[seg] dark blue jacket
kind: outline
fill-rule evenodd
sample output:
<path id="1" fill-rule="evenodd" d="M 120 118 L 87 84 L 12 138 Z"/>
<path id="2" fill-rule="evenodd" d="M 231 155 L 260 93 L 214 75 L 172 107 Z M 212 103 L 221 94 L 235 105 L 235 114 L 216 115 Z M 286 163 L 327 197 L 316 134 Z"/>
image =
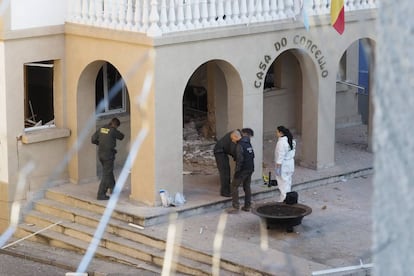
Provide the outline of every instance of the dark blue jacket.
<path id="1" fill-rule="evenodd" d="M 254 157 L 255 157 L 253 148 L 250 142 L 250 138 L 246 136 L 244 136 L 238 141 L 236 151 L 236 163 L 235 176 L 237 177 L 241 175 L 243 173 L 252 173 L 254 170 Z"/>

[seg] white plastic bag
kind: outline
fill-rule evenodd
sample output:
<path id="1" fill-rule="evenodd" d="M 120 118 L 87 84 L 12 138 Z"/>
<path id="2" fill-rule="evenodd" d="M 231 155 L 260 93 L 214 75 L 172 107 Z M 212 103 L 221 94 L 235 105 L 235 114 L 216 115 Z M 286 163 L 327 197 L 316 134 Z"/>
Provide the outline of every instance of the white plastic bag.
<path id="1" fill-rule="evenodd" d="M 177 192 L 175 196 L 174 203 L 175 206 L 179 206 L 184 204 L 185 203 L 185 199 L 183 195 L 181 193 Z"/>

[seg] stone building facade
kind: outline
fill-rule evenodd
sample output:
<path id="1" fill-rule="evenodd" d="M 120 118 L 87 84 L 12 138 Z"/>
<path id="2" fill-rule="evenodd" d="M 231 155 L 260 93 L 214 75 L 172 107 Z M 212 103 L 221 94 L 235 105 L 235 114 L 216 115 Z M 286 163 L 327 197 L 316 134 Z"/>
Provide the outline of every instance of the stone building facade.
<path id="1" fill-rule="evenodd" d="M 374 88 L 360 85 L 362 56 L 368 57 L 368 85 L 374 64 L 376 8 L 375 0 L 346 1 L 346 30 L 341 36 L 330 26 L 329 1 L 313 1 L 313 7 L 306 7 L 310 22 L 309 32 L 304 26 L 300 1 L 251 1 L 160 1 L 122 1 L 121 5 L 108 1 L 44 1 L 48 8 L 33 6 L 29 16 L 21 1 L 10 0 L 0 4 L 0 157 L 0 230 L 8 226 L 11 202 L 40 196 L 43 189 L 58 184 L 78 185 L 97 179 L 96 147 L 90 143 L 90 135 L 115 115 L 121 120 L 120 130 L 126 134 L 126 140 L 118 145 L 117 166 L 123 165 L 137 138 L 143 139 L 136 157 L 130 159 L 131 198 L 151 206 L 160 205 L 158 190 L 165 187 L 172 193 L 183 191 L 183 115 L 188 92 L 204 100 L 203 110 L 207 114 L 212 134 L 218 138 L 233 128 L 250 127 L 255 130 L 256 170 L 252 179 L 260 181 L 262 174 L 263 140 L 273 134 L 277 125 L 285 125 L 291 129 L 300 142 L 296 163 L 316 170 L 334 165 L 335 128 L 362 123 L 361 103 L 365 103 L 366 122 L 370 129 L 372 113 L 370 98 Z M 20 172 L 30 164 L 34 166 L 21 193 L 16 192 Z M 112 91 L 118 93 L 111 99 Z"/>

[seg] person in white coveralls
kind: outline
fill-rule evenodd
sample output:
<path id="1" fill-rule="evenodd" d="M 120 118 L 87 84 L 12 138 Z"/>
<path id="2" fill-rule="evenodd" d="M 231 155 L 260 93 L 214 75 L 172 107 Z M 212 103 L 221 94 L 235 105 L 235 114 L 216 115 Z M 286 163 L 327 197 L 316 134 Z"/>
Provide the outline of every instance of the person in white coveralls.
<path id="1" fill-rule="evenodd" d="M 283 202 L 286 198 L 286 194 L 291 191 L 292 179 L 294 171 L 294 161 L 296 145 L 296 141 L 294 141 L 291 133 L 288 129 L 283 126 L 278 126 L 276 131 L 276 135 L 278 139 L 276 145 L 274 154 L 275 172 L 276 178 L 280 192 L 279 202 Z"/>

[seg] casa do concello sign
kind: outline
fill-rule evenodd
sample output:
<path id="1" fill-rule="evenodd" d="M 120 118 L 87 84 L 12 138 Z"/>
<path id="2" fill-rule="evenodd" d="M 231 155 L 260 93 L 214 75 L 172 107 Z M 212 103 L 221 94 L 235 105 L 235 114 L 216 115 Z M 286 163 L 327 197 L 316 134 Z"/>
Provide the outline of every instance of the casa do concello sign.
<path id="1" fill-rule="evenodd" d="M 310 53 L 312 58 L 316 61 L 319 66 L 320 73 L 322 78 L 326 78 L 328 75 L 328 71 L 325 66 L 326 66 L 325 57 L 322 52 L 316 44 L 311 40 L 305 36 L 301 35 L 296 35 L 291 38 L 291 43 L 296 46 L 300 48 L 305 49 Z M 268 67 L 272 64 L 273 60 L 271 55 L 265 55 L 262 60 L 259 64 L 259 70 L 256 74 L 257 79 L 255 80 L 254 85 L 256 88 L 260 88 L 266 75 Z M 284 36 L 281 40 L 274 43 L 274 48 L 276 52 L 276 56 L 281 52 L 287 48 L 288 44 L 288 38 Z"/>

